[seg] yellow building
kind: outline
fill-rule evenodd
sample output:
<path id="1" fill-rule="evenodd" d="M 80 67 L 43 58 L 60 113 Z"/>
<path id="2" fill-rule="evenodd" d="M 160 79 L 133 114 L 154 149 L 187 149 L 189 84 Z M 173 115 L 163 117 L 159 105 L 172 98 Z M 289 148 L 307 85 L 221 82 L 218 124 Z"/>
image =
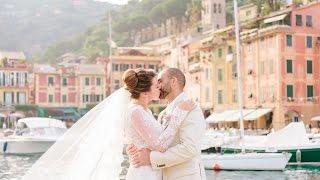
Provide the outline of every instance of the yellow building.
<path id="1" fill-rule="evenodd" d="M 31 64 L 26 61 L 25 55 L 21 52 L 0 52 L 0 102 L 1 106 L 5 106 L 10 107 L 17 104 L 27 104 L 32 103 L 32 99 L 30 87 L 32 82 L 30 80 L 32 73 L 30 73 Z"/>

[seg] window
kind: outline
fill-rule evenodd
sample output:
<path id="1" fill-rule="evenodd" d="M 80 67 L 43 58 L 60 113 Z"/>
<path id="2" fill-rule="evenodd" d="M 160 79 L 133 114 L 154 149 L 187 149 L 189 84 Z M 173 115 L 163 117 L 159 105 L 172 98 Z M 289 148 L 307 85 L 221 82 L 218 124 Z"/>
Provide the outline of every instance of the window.
<path id="1" fill-rule="evenodd" d="M 215 2 L 214 4 L 214 10 L 213 10 L 215 14 L 217 11 L 217 6 Z"/>
<path id="2" fill-rule="evenodd" d="M 206 80 L 210 80 L 210 69 L 208 68 L 205 69 L 205 74 Z"/>
<path id="3" fill-rule="evenodd" d="M 248 52 L 252 52 L 252 43 L 250 42 L 248 42 L 247 45 Z"/>
<path id="4" fill-rule="evenodd" d="M 112 70 L 115 71 L 119 71 L 119 65 L 117 64 L 112 64 Z"/>
<path id="5" fill-rule="evenodd" d="M 307 36 L 306 39 L 307 43 L 306 41 L 307 48 L 312 48 L 312 36 Z"/>
<path id="6" fill-rule="evenodd" d="M 293 95 L 293 85 L 287 85 L 287 97 L 291 97 L 292 99 Z"/>
<path id="7" fill-rule="evenodd" d="M 232 46 L 228 46 L 228 54 L 232 54 L 233 53 L 232 48 Z"/>
<path id="8" fill-rule="evenodd" d="M 142 64 L 138 64 L 137 63 L 136 68 L 142 68 L 144 66 Z"/>
<path id="9" fill-rule="evenodd" d="M 120 67 L 120 71 L 125 71 L 130 68 L 130 65 L 128 64 L 121 64 Z"/>
<path id="10" fill-rule="evenodd" d="M 218 57 L 221 58 L 222 56 L 222 49 L 220 47 L 218 50 Z"/>
<path id="11" fill-rule="evenodd" d="M 249 11 L 246 11 L 246 16 L 250 16 L 251 14 L 251 10 L 247 10 Z"/>
<path id="12" fill-rule="evenodd" d="M 48 77 L 48 86 L 53 86 L 54 84 L 54 78 L 52 77 Z"/>
<path id="13" fill-rule="evenodd" d="M 292 35 L 286 35 L 286 43 L 287 47 L 292 47 Z"/>
<path id="14" fill-rule="evenodd" d="M 218 104 L 222 104 L 223 102 L 223 91 L 222 90 L 218 90 Z"/>
<path id="15" fill-rule="evenodd" d="M 67 78 L 62 78 L 62 84 L 63 86 L 67 86 Z"/>
<path id="16" fill-rule="evenodd" d="M 236 103 L 237 103 L 238 99 L 237 101 L 237 90 L 235 88 L 233 91 L 233 102 Z"/>
<path id="17" fill-rule="evenodd" d="M 306 17 L 306 26 L 308 27 L 312 27 L 312 16 L 308 15 Z"/>
<path id="18" fill-rule="evenodd" d="M 296 26 L 302 26 L 302 15 L 296 15 Z"/>
<path id="19" fill-rule="evenodd" d="M 218 69 L 218 81 L 222 81 L 223 77 L 222 76 L 222 69 Z"/>
<path id="20" fill-rule="evenodd" d="M 220 15 L 222 11 L 222 9 L 221 4 L 218 5 L 218 11 Z"/>
<path id="21" fill-rule="evenodd" d="M 307 96 L 308 100 L 309 100 L 313 98 L 313 85 L 307 85 Z"/>
<path id="22" fill-rule="evenodd" d="M 270 69 L 269 70 L 270 74 L 273 74 L 274 72 L 274 64 L 273 60 L 270 60 L 270 64 L 269 65 Z"/>
<path id="23" fill-rule="evenodd" d="M 311 60 L 307 60 L 307 74 L 312 74 L 313 72 L 313 62 Z"/>
<path id="24" fill-rule="evenodd" d="M 210 102 L 209 89 L 209 87 L 206 87 L 206 102 Z"/>
<path id="25" fill-rule="evenodd" d="M 149 65 L 149 69 L 151 69 L 155 70 L 155 65 Z"/>
<path id="26" fill-rule="evenodd" d="M 293 60 L 290 59 L 286 60 L 286 69 L 287 73 L 293 73 L 293 66 L 292 61 Z"/>
<path id="27" fill-rule="evenodd" d="M 85 79 L 85 85 L 88 86 L 90 85 L 90 79 L 91 78 L 87 77 Z"/>
<path id="28" fill-rule="evenodd" d="M 97 78 L 96 80 L 97 82 L 96 81 L 97 86 L 101 86 L 101 78 Z"/>
<path id="29" fill-rule="evenodd" d="M 67 95 L 63 94 L 65 95 L 62 95 L 62 102 L 65 103 L 67 102 Z"/>
<path id="30" fill-rule="evenodd" d="M 51 94 L 50 93 L 48 97 L 49 103 L 52 103 L 53 101 L 53 95 Z"/>

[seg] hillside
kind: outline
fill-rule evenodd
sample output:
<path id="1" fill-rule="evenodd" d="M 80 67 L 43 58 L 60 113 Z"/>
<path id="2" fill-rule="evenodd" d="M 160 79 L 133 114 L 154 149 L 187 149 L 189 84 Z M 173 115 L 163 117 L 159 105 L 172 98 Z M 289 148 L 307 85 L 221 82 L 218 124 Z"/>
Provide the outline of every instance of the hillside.
<path id="1" fill-rule="evenodd" d="M 48 45 L 62 40 L 71 37 L 75 34 L 79 34 L 85 32 L 87 28 L 99 22 L 105 13 L 107 8 L 111 5 L 107 3 L 95 2 L 92 0 L 1 0 L 0 7 L 0 20 L 1 24 L 0 29 L 0 50 L 11 50 L 24 51 L 28 56 L 33 55 L 46 49 Z"/>

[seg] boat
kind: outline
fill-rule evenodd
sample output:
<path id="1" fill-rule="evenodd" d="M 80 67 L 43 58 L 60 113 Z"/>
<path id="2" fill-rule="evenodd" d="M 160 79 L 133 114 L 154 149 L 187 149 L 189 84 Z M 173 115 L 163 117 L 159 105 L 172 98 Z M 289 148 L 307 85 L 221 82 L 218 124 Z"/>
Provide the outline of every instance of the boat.
<path id="1" fill-rule="evenodd" d="M 205 169 L 216 170 L 252 170 L 256 171 L 263 170 L 267 170 L 280 171 L 284 170 L 288 162 L 291 157 L 291 153 L 245 153 L 229 154 L 225 154 L 221 155 L 221 154 L 216 153 L 214 154 L 201 154 L 201 158 L 204 165 Z"/>
<path id="2" fill-rule="evenodd" d="M 222 152 L 226 154 L 231 154 L 241 152 L 243 147 L 247 152 L 276 152 L 280 153 L 284 152 L 291 153 L 292 155 L 288 163 L 315 163 L 320 162 L 320 142 L 318 141 L 309 140 L 309 138 L 306 132 L 303 122 L 292 122 L 282 129 L 278 131 L 269 134 L 265 136 L 245 136 L 241 142 L 234 140 L 233 143 L 223 144 L 225 145 L 219 146 L 222 148 Z M 203 151 L 211 153 L 215 152 L 215 148 L 208 148 Z"/>
<path id="3" fill-rule="evenodd" d="M 49 118 L 29 117 L 31 118 L 25 118 L 18 120 L 17 127 L 14 131 L 12 135 L 7 136 L 0 139 L 0 154 L 30 154 L 43 153 L 47 151 L 56 141 L 59 137 L 63 135 L 67 130 L 65 123 L 61 121 L 56 119 Z"/>
<path id="4" fill-rule="evenodd" d="M 267 152 L 259 153 L 248 153 L 245 151 L 245 147 L 240 144 L 241 146 L 241 153 L 233 154 L 202 154 L 202 160 L 205 162 L 205 166 L 210 167 L 213 169 L 234 170 L 284 170 L 291 156 L 285 153 L 265 153 Z M 240 56 L 240 37 L 237 8 L 238 8 L 236 0 L 234 0 L 234 9 L 236 40 L 237 58 L 237 72 L 238 76 L 237 77 L 238 91 L 239 97 L 243 97 L 242 96 L 242 84 L 241 79 Z M 240 143 L 244 139 L 244 118 L 243 99 L 239 98 L 238 105 L 239 103 L 239 114 L 240 118 L 239 120 L 240 126 Z"/>

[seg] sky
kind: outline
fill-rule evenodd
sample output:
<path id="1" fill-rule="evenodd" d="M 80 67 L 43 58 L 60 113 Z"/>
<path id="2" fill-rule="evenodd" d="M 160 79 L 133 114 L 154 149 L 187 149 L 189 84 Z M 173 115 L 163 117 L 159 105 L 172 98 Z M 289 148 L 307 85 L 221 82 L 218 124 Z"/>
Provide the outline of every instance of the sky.
<path id="1" fill-rule="evenodd" d="M 120 5 L 127 4 L 127 1 L 129 0 L 96 0 L 94 1 L 108 2 L 114 4 L 119 4 Z"/>

